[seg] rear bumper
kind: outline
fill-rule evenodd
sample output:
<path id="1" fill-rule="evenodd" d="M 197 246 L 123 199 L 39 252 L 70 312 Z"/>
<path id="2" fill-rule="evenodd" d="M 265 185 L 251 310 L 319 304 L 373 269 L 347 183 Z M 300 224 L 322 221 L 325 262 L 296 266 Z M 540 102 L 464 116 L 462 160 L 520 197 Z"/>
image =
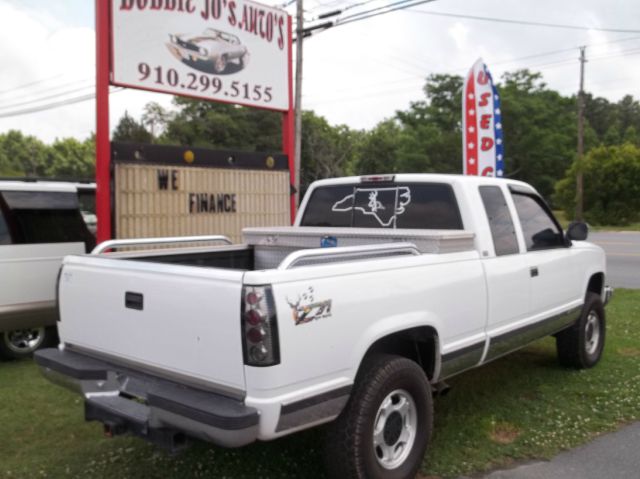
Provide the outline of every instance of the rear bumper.
<path id="1" fill-rule="evenodd" d="M 166 380 L 135 371 L 127 370 L 104 361 L 66 350 L 45 349 L 35 352 L 35 360 L 45 376 L 53 382 L 74 390 L 85 397 L 85 420 L 103 422 L 106 431 L 114 434 L 131 433 L 172 449 L 181 445 L 185 436 L 193 437 L 227 447 L 239 447 L 255 441 L 258 435 L 259 415 L 256 409 L 247 406 L 241 401 L 217 394 L 183 386 Z"/>

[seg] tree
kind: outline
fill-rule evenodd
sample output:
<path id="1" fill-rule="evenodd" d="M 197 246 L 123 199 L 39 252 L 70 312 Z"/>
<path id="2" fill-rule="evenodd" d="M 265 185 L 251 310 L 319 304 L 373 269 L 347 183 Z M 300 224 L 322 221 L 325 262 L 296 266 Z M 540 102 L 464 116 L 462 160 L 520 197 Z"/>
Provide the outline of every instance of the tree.
<path id="1" fill-rule="evenodd" d="M 281 117 L 279 113 L 260 109 L 248 108 L 226 104 L 194 100 L 186 98 L 176 97 L 173 104 L 179 109 L 174 116 L 167 122 L 165 130 L 159 141 L 163 143 L 249 151 L 282 151 Z"/>
<path id="2" fill-rule="evenodd" d="M 516 178 L 533 184 L 543 196 L 548 197 L 553 193 L 555 183 L 562 177 L 574 158 L 576 147 L 576 98 L 567 98 L 552 90 L 548 89 L 539 73 L 533 73 L 527 70 L 520 70 L 503 75 L 503 82 L 499 87 L 501 93 L 505 151 L 505 162 L 506 176 Z M 593 143 L 592 133 L 586 147 Z"/>
<path id="3" fill-rule="evenodd" d="M 359 175 L 389 173 L 393 173 L 397 171 L 397 157 L 400 144 L 400 139 L 401 127 L 392 119 L 388 119 L 381 122 L 374 128 L 370 131 L 363 134 L 357 153 L 353 163 L 353 173 Z"/>
<path id="4" fill-rule="evenodd" d="M 152 139 L 152 140 L 158 137 L 164 129 L 171 116 L 169 112 L 159 104 L 156 102 L 148 102 L 143 109 L 143 114 L 141 118 L 141 122 L 143 126 L 147 127 Z"/>
<path id="5" fill-rule="evenodd" d="M 45 144 L 33 136 L 26 136 L 16 130 L 11 130 L 5 134 L 0 135 L 0 174 L 11 176 L 41 176 L 45 175 L 47 157 L 46 156 L 47 148 Z"/>
<path id="6" fill-rule="evenodd" d="M 47 153 L 48 159 L 48 166 L 46 172 L 46 176 L 70 178 L 90 178 L 95 176 L 95 150 L 94 145 L 91 139 L 81 142 L 72 138 L 67 138 L 63 139 L 58 139 L 52 144 Z"/>
<path id="7" fill-rule="evenodd" d="M 629 143 L 621 146 L 602 146 L 592 149 L 585 157 L 583 161 L 584 189 L 584 207 L 585 217 L 588 221 L 596 224 L 617 225 L 625 225 L 640 219 L 640 148 Z M 556 200 L 564 209 L 568 218 L 573 216 L 575 204 L 575 179 L 578 165 L 574 162 L 572 166 L 567 172 L 565 178 L 558 182 L 556 189 Z"/>
<path id="8" fill-rule="evenodd" d="M 319 179 L 345 175 L 353 161 L 357 144 L 362 133 L 351 130 L 346 125 L 331 126 L 325 118 L 316 115 L 310 111 L 303 111 L 302 122 L 301 169 L 301 188 L 303 192 L 311 182 Z"/>
<path id="9" fill-rule="evenodd" d="M 152 139 L 151 134 L 146 130 L 144 126 L 129 115 L 126 110 L 124 114 L 120 120 L 113 133 L 112 138 L 114 142 L 127 142 L 146 143 L 150 143 Z"/>

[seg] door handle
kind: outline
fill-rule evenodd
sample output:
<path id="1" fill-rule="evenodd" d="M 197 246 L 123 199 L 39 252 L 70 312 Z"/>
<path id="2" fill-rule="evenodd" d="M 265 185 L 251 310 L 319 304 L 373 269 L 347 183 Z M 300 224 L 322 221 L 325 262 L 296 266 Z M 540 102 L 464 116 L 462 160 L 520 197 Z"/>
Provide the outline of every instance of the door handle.
<path id="1" fill-rule="evenodd" d="M 537 277 L 539 274 L 538 267 L 531 267 L 530 270 L 530 276 L 533 277 Z"/>
<path id="2" fill-rule="evenodd" d="M 125 307 L 129 309 L 139 310 L 142 311 L 144 302 L 143 298 L 143 294 L 139 293 L 129 292 L 125 292 Z"/>

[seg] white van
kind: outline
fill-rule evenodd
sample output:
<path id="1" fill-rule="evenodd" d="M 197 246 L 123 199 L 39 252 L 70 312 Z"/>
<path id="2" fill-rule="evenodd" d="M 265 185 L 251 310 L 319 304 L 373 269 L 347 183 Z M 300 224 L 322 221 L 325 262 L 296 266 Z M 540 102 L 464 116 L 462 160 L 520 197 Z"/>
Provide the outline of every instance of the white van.
<path id="1" fill-rule="evenodd" d="M 10 359 L 28 356 L 41 346 L 50 344 L 57 339 L 55 326 L 57 314 L 55 291 L 57 274 L 63 257 L 69 254 L 81 254 L 93 247 L 95 240 L 83 219 L 78 200 L 78 186 L 72 183 L 37 181 L 0 181 L 0 356 Z"/>

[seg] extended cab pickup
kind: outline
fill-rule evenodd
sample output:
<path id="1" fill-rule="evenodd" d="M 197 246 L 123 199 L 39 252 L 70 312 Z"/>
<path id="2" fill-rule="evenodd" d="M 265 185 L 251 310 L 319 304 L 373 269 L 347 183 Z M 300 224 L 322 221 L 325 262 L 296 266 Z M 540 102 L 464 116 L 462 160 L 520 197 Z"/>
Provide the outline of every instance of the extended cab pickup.
<path id="1" fill-rule="evenodd" d="M 309 187 L 293 227 L 244 229 L 244 244 L 131 251 L 132 241 L 111 241 L 98 246 L 92 255 L 65 257 L 58 286 L 60 348 L 39 351 L 35 358 L 46 376 L 83 394 L 86 419 L 101 421 L 109 434 L 132 433 L 168 447 L 178 447 L 190 436 L 230 447 L 275 438 L 328 422 L 329 475 L 344 478 L 413 478 L 426 449 L 432 426 L 432 395 L 451 376 L 503 356 L 539 338 L 555 334 L 560 364 L 583 369 L 596 365 L 603 351 L 605 332 L 604 305 L 612 292 L 605 284 L 605 255 L 599 247 L 586 242 L 586 225 L 576 222 L 565 235 L 540 195 L 528 184 L 511 180 L 449 175 L 405 174 L 392 176 L 356 177 L 318 181 Z M 144 245 L 177 239 L 139 240 Z M 119 252 L 105 252 L 119 247 L 130 247 Z M 205 236 L 182 241 L 205 241 Z"/>

